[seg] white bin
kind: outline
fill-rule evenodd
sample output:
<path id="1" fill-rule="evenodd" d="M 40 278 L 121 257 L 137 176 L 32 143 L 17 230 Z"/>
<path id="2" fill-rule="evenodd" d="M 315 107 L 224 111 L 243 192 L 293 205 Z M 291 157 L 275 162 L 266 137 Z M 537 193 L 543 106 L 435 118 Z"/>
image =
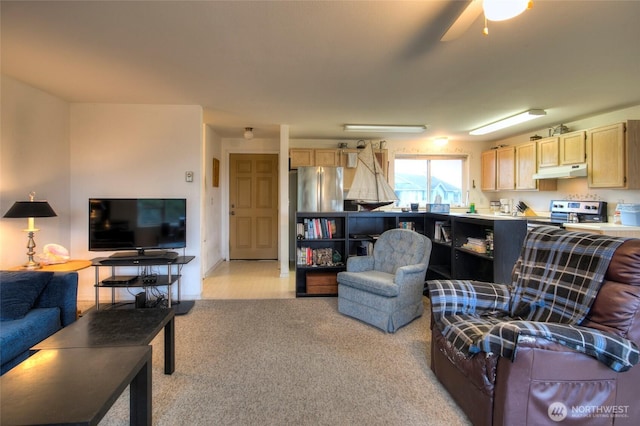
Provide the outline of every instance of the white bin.
<path id="1" fill-rule="evenodd" d="M 640 204 L 619 204 L 618 208 L 620 212 L 622 225 L 635 226 L 640 226 Z"/>

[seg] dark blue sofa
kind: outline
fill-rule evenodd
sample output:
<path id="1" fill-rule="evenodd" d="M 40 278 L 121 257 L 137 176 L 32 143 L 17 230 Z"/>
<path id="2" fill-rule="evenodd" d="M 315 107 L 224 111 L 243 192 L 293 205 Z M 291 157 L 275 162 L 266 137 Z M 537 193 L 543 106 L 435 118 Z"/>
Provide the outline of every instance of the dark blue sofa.
<path id="1" fill-rule="evenodd" d="M 0 271 L 0 361 L 2 374 L 29 357 L 31 347 L 76 320 L 77 310 L 77 299 L 78 277 L 77 272 L 69 272 L 61 273 L 30 271 Z"/>

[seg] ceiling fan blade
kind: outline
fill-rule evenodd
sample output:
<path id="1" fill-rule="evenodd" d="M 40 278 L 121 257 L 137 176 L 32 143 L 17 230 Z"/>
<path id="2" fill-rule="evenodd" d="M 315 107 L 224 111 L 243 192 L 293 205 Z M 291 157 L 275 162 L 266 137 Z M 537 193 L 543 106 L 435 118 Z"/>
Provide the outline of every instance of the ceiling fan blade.
<path id="1" fill-rule="evenodd" d="M 483 12 L 482 0 L 472 0 L 448 29 L 442 37 L 440 41 L 450 41 L 458 38 L 464 33 Z"/>

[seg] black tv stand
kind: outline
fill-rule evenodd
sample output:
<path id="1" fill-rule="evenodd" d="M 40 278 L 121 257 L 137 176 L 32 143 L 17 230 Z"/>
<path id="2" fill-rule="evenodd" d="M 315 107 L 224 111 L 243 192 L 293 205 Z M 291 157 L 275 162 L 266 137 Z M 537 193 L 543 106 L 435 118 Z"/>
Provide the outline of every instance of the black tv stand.
<path id="1" fill-rule="evenodd" d="M 118 252 L 113 254 L 109 256 L 109 258 L 118 261 L 147 261 L 156 260 L 165 261 L 163 260 L 170 261 L 176 259 L 179 255 L 179 253 L 171 251 L 161 250 L 151 250 L 153 251 L 137 250 L 139 251 Z"/>
<path id="2" fill-rule="evenodd" d="M 195 303 L 192 301 L 181 301 L 181 279 L 180 270 L 182 266 L 192 261 L 196 256 L 178 256 L 172 259 L 166 257 L 159 259 L 147 256 L 143 257 L 134 256 L 136 259 L 129 259 L 125 257 L 104 257 L 92 259 L 92 264 L 95 268 L 95 296 L 96 310 L 100 310 L 100 305 L 99 290 L 102 288 L 111 288 L 111 306 L 116 305 L 115 292 L 115 288 L 123 288 L 138 287 L 142 288 L 146 291 L 151 287 L 167 286 L 167 291 L 168 307 L 173 307 L 177 315 L 188 313 Z M 157 275 L 155 282 L 148 282 L 144 276 L 139 275 L 123 281 L 123 275 L 116 274 L 116 268 L 123 267 L 130 267 L 133 266 L 163 266 L 167 268 L 166 275 Z M 100 268 L 105 267 L 110 268 L 111 276 L 105 279 L 100 279 Z M 172 302 L 171 291 L 171 287 L 174 283 L 177 284 L 177 300 Z"/>

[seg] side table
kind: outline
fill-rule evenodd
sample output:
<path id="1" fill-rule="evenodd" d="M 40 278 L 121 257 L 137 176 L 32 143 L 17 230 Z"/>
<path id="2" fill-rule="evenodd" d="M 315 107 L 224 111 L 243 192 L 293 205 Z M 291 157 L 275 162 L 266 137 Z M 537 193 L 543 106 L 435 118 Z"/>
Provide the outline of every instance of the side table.
<path id="1" fill-rule="evenodd" d="M 70 260 L 66 262 L 58 264 L 44 265 L 40 268 L 32 271 L 53 272 L 67 272 L 78 271 L 90 267 L 93 263 L 89 260 Z M 11 271 L 18 271 L 23 270 L 22 266 L 17 266 L 9 269 Z"/>

